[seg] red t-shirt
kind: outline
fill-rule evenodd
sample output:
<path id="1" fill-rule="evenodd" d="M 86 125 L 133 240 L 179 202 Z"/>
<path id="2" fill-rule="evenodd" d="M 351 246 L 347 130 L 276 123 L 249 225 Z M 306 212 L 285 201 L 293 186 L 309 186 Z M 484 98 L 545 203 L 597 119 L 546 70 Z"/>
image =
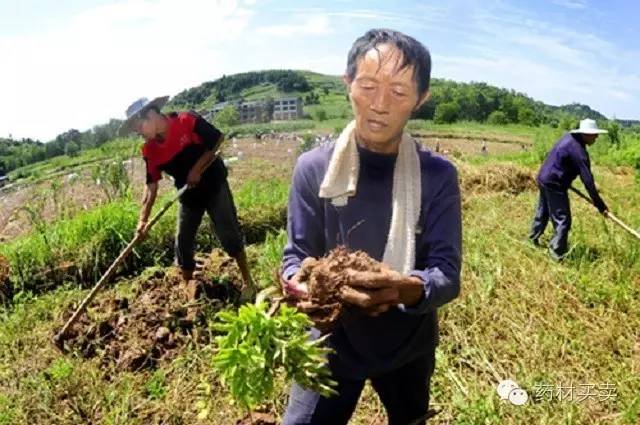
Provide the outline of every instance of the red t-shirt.
<path id="1" fill-rule="evenodd" d="M 193 113 L 187 112 L 171 113 L 167 115 L 167 128 L 164 137 L 147 140 L 142 147 L 142 153 L 147 169 L 147 183 L 156 182 L 161 179 L 161 172 L 165 172 L 173 177 L 176 188 L 181 188 L 186 182 L 188 173 L 205 151 L 215 149 L 221 140 L 223 134 L 201 117 Z M 195 188 L 189 189 L 181 199 L 185 203 L 204 206 L 211 196 L 216 194 L 223 179 L 227 176 L 223 161 L 218 157 L 203 173 L 200 183 Z"/>

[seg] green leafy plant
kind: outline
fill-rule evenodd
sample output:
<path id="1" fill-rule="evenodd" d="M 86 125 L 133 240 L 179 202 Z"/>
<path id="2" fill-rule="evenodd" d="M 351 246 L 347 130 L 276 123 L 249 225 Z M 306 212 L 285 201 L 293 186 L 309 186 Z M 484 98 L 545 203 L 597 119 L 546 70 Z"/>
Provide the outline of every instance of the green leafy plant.
<path id="1" fill-rule="evenodd" d="M 165 373 L 162 369 L 158 369 L 145 384 L 146 391 L 150 399 L 154 399 L 159 400 L 163 398 L 166 394 L 166 378 Z"/>
<path id="2" fill-rule="evenodd" d="M 249 410 L 270 399 L 274 391 L 274 378 L 278 372 L 283 371 L 289 379 L 295 380 L 298 384 L 327 396 L 336 393 L 333 388 L 336 384 L 330 377 L 330 372 L 326 364 L 326 356 L 331 350 L 322 346 L 324 339 L 310 340 L 307 330 L 312 326 L 312 322 L 306 315 L 287 305 L 281 305 L 277 313 L 272 315 L 266 311 L 266 303 L 262 303 L 255 305 L 243 305 L 237 312 L 225 311 L 217 313 L 213 329 L 223 334 L 216 337 L 217 351 L 213 359 L 213 367 L 219 371 L 222 381 L 234 399 L 245 409 Z"/>
<path id="3" fill-rule="evenodd" d="M 614 120 L 609 121 L 603 126 L 608 130 L 607 137 L 611 145 L 618 149 L 621 145 L 621 141 L 622 137 L 621 132 L 621 127 L 619 123 L 614 119 Z"/>
<path id="4" fill-rule="evenodd" d="M 214 122 L 217 127 L 226 128 L 240 124 L 240 118 L 239 114 L 237 110 L 234 106 L 227 106 L 217 113 L 214 119 Z"/>
<path id="5" fill-rule="evenodd" d="M 69 378 L 73 372 L 74 368 L 73 364 L 65 359 L 56 359 L 49 367 L 46 371 L 46 375 L 50 377 L 54 382 L 58 382 L 65 379 Z"/>
<path id="6" fill-rule="evenodd" d="M 325 121 L 328 119 L 328 115 L 326 110 L 321 108 L 317 108 L 312 115 L 315 121 Z"/>

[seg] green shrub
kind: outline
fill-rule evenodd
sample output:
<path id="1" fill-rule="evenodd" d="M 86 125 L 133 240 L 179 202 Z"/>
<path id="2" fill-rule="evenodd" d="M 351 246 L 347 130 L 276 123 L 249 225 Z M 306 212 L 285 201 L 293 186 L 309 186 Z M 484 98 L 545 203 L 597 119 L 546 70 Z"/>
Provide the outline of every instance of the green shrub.
<path id="1" fill-rule="evenodd" d="M 506 124 L 508 123 L 508 119 L 505 113 L 497 110 L 490 113 L 487 119 L 488 124 L 501 125 Z"/>

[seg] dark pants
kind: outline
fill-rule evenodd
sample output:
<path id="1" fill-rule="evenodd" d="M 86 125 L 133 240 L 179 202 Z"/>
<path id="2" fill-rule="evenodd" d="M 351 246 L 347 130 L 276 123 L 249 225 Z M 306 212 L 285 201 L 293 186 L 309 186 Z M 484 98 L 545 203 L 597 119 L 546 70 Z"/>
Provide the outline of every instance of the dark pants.
<path id="1" fill-rule="evenodd" d="M 530 239 L 537 241 L 539 237 L 543 234 L 550 217 L 555 231 L 550 243 L 550 248 L 557 257 L 562 257 L 568 251 L 568 236 L 572 223 L 569 198 L 567 191 L 556 190 L 543 186 L 539 186 L 540 192 L 535 216 L 533 222 L 530 235 Z"/>
<path id="2" fill-rule="evenodd" d="M 371 379 L 372 386 L 378 394 L 386 410 L 389 420 L 389 425 L 420 425 L 425 424 L 429 405 L 429 393 L 430 381 L 435 365 L 435 353 L 426 356 L 422 356 L 406 365 L 389 373 Z M 347 424 L 355 408 L 366 380 L 335 379 L 338 383 L 338 395 L 326 398 L 312 391 L 307 390 L 294 383 L 291 389 L 288 406 L 284 418 L 283 425 L 340 425 Z"/>
<path id="3" fill-rule="evenodd" d="M 236 210 L 228 183 L 225 181 L 221 186 L 217 194 L 213 195 L 205 207 L 194 207 L 180 203 L 178 215 L 177 233 L 175 243 L 175 250 L 176 264 L 185 270 L 195 270 L 194 249 L 196 234 L 202 220 L 205 209 L 211 219 L 212 229 L 226 252 L 233 257 L 237 256 L 245 247 L 237 217 Z"/>

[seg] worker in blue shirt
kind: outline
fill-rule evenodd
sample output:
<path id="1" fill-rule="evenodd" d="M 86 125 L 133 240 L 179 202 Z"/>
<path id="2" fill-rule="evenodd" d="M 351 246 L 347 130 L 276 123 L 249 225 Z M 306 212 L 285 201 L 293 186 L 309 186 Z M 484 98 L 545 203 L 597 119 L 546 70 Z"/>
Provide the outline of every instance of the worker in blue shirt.
<path id="1" fill-rule="evenodd" d="M 287 293 L 293 296 L 306 293 L 306 287 L 299 279 L 301 264 L 308 257 L 320 258 L 340 244 L 347 244 L 351 250 L 361 250 L 390 266 L 380 273 L 350 271 L 350 295 L 343 297 L 347 307 L 326 342 L 334 351 L 328 358 L 328 366 L 337 385 L 337 396 L 325 397 L 296 383 L 292 386 L 283 425 L 344 425 L 348 423 L 368 378 L 384 405 L 390 425 L 424 424 L 428 416 L 430 381 L 435 368 L 435 350 L 438 343 L 438 309 L 459 295 L 462 251 L 462 229 L 460 195 L 456 169 L 449 161 L 422 148 L 404 130 L 409 117 L 428 99 L 431 63 L 429 51 L 417 40 L 393 30 L 374 29 L 357 39 L 349 54 L 345 79 L 355 118 L 332 144 L 321 145 L 300 156 L 295 167 L 288 207 L 288 242 L 284 250 L 281 278 Z M 320 332 L 314 328 L 311 335 L 316 339 Z"/>
<path id="2" fill-rule="evenodd" d="M 594 204 L 602 214 L 606 215 L 608 211 L 607 206 L 600 196 L 594 182 L 590 167 L 590 159 L 586 148 L 595 142 L 599 134 L 608 132 L 598 128 L 596 122 L 591 119 L 585 119 L 580 122 L 579 128 L 571 131 L 563 136 L 552 148 L 542 166 L 537 177 L 540 193 L 535 215 L 529 237 L 534 244 L 539 245 L 539 238 L 543 234 L 550 217 L 554 228 L 554 234 L 550 242 L 549 250 L 552 257 L 557 260 L 561 260 L 568 251 L 568 236 L 571 226 L 571 215 L 568 190 L 575 178 L 579 175 Z"/>

